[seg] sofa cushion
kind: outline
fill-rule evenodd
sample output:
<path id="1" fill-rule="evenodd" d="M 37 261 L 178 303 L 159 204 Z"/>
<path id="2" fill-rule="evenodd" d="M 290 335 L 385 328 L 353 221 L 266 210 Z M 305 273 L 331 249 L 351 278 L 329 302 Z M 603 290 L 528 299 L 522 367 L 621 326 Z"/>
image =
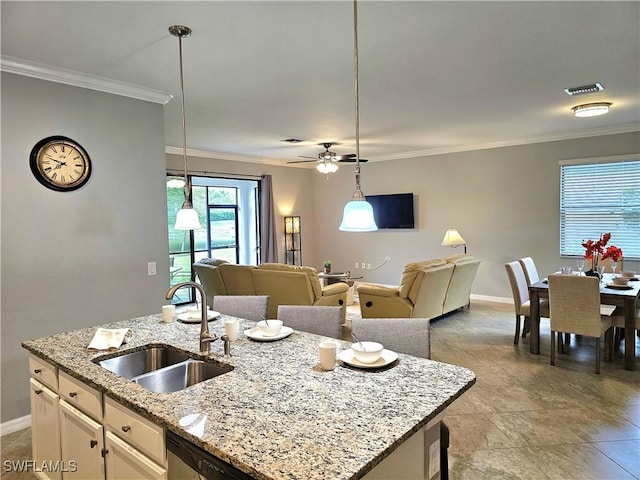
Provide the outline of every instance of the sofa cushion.
<path id="1" fill-rule="evenodd" d="M 297 272 L 306 274 L 309 280 L 315 300 L 322 296 L 322 288 L 320 284 L 318 274 L 315 268 L 307 266 L 300 266 L 288 265 L 277 263 L 264 263 L 257 268 L 261 270 L 271 270 L 291 272 Z"/>
<path id="2" fill-rule="evenodd" d="M 407 298 L 415 281 L 419 277 L 421 272 L 428 268 L 443 265 L 446 263 L 444 259 L 433 259 L 424 261 L 408 263 L 405 267 L 399 289 L 399 296 L 402 298 Z"/>
<path id="3" fill-rule="evenodd" d="M 231 263 L 225 263 L 218 266 L 220 273 L 228 294 L 235 295 L 255 295 L 255 292 L 252 275 L 252 270 L 256 270 L 256 266 L 229 264 Z"/>

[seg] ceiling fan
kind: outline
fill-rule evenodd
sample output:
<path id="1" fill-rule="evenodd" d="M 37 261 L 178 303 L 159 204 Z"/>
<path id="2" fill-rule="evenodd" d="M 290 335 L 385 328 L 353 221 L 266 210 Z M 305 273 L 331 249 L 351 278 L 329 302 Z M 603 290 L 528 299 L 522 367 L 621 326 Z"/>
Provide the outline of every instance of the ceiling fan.
<path id="1" fill-rule="evenodd" d="M 319 164 L 316 168 L 322 173 L 334 173 L 338 168 L 337 162 L 356 163 L 356 154 L 339 155 L 329 150 L 335 143 L 329 142 L 319 144 L 325 148 L 325 151 L 318 153 L 317 157 L 299 156 L 301 158 L 308 158 L 312 160 L 291 161 L 286 163 L 288 164 L 314 162 L 318 162 Z M 368 160 L 364 159 L 360 159 L 359 162 L 367 162 Z"/>

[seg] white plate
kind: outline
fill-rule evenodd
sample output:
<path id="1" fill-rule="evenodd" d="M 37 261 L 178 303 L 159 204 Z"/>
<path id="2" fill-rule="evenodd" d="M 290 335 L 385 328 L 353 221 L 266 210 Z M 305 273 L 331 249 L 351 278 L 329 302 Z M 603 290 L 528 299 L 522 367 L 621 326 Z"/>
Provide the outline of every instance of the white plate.
<path id="1" fill-rule="evenodd" d="M 383 349 L 381 356 L 376 362 L 370 363 L 363 363 L 356 359 L 352 350 L 348 349 L 342 351 L 338 354 L 337 358 L 347 364 L 355 367 L 369 369 L 374 368 L 378 368 L 386 366 L 398 359 L 398 353 L 389 350 Z"/>
<path id="2" fill-rule="evenodd" d="M 181 313 L 177 315 L 178 319 L 184 323 L 201 323 L 201 315 L 195 318 L 191 317 L 189 313 Z M 208 310 L 207 319 L 210 320 L 220 317 L 220 313 L 216 311 Z"/>
<path id="3" fill-rule="evenodd" d="M 244 334 L 248 337 L 254 340 L 263 341 L 274 341 L 282 339 L 287 337 L 292 334 L 294 330 L 291 327 L 283 326 L 278 334 L 274 336 L 266 336 L 256 327 L 249 329 L 244 331 Z"/>

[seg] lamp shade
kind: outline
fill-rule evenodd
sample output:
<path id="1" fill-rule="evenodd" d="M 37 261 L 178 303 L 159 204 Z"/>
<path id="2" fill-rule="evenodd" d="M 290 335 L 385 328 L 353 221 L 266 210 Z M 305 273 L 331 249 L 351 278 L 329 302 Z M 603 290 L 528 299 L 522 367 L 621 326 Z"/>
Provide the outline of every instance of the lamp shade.
<path id="1" fill-rule="evenodd" d="M 352 232 L 362 232 L 375 231 L 378 229 L 374 219 L 373 210 L 372 206 L 364 199 L 362 200 L 352 200 L 347 203 L 344 208 L 342 221 L 338 230 Z"/>
<path id="2" fill-rule="evenodd" d="M 467 244 L 463 238 L 456 229 L 448 229 L 446 232 L 441 245 L 444 246 L 454 246 Z"/>
<path id="3" fill-rule="evenodd" d="M 330 161 L 325 160 L 317 165 L 316 168 L 320 173 L 326 174 L 333 173 L 337 171 L 339 167 L 334 163 Z"/>
<path id="4" fill-rule="evenodd" d="M 180 230 L 194 230 L 202 228 L 199 219 L 198 214 L 196 210 L 192 208 L 181 208 L 177 213 L 176 218 L 176 222 L 173 229 Z"/>

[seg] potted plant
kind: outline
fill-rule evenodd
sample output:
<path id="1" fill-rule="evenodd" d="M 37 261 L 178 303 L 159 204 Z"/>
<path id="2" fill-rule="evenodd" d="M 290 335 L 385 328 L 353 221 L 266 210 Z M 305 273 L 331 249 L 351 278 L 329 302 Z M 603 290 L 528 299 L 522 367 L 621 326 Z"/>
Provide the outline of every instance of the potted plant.
<path id="1" fill-rule="evenodd" d="M 330 273 L 331 271 L 331 261 L 329 260 L 325 260 L 323 263 L 323 272 L 326 273 Z"/>
<path id="2" fill-rule="evenodd" d="M 597 267 L 600 259 L 610 258 L 614 271 L 621 256 L 622 258 L 622 250 L 614 245 L 606 246 L 611 237 L 611 233 L 605 233 L 600 236 L 600 240 L 594 241 L 590 239 L 581 244 L 585 249 L 584 259 L 591 261 L 591 268 L 584 274 L 588 276 L 600 276 L 597 271 Z"/>

